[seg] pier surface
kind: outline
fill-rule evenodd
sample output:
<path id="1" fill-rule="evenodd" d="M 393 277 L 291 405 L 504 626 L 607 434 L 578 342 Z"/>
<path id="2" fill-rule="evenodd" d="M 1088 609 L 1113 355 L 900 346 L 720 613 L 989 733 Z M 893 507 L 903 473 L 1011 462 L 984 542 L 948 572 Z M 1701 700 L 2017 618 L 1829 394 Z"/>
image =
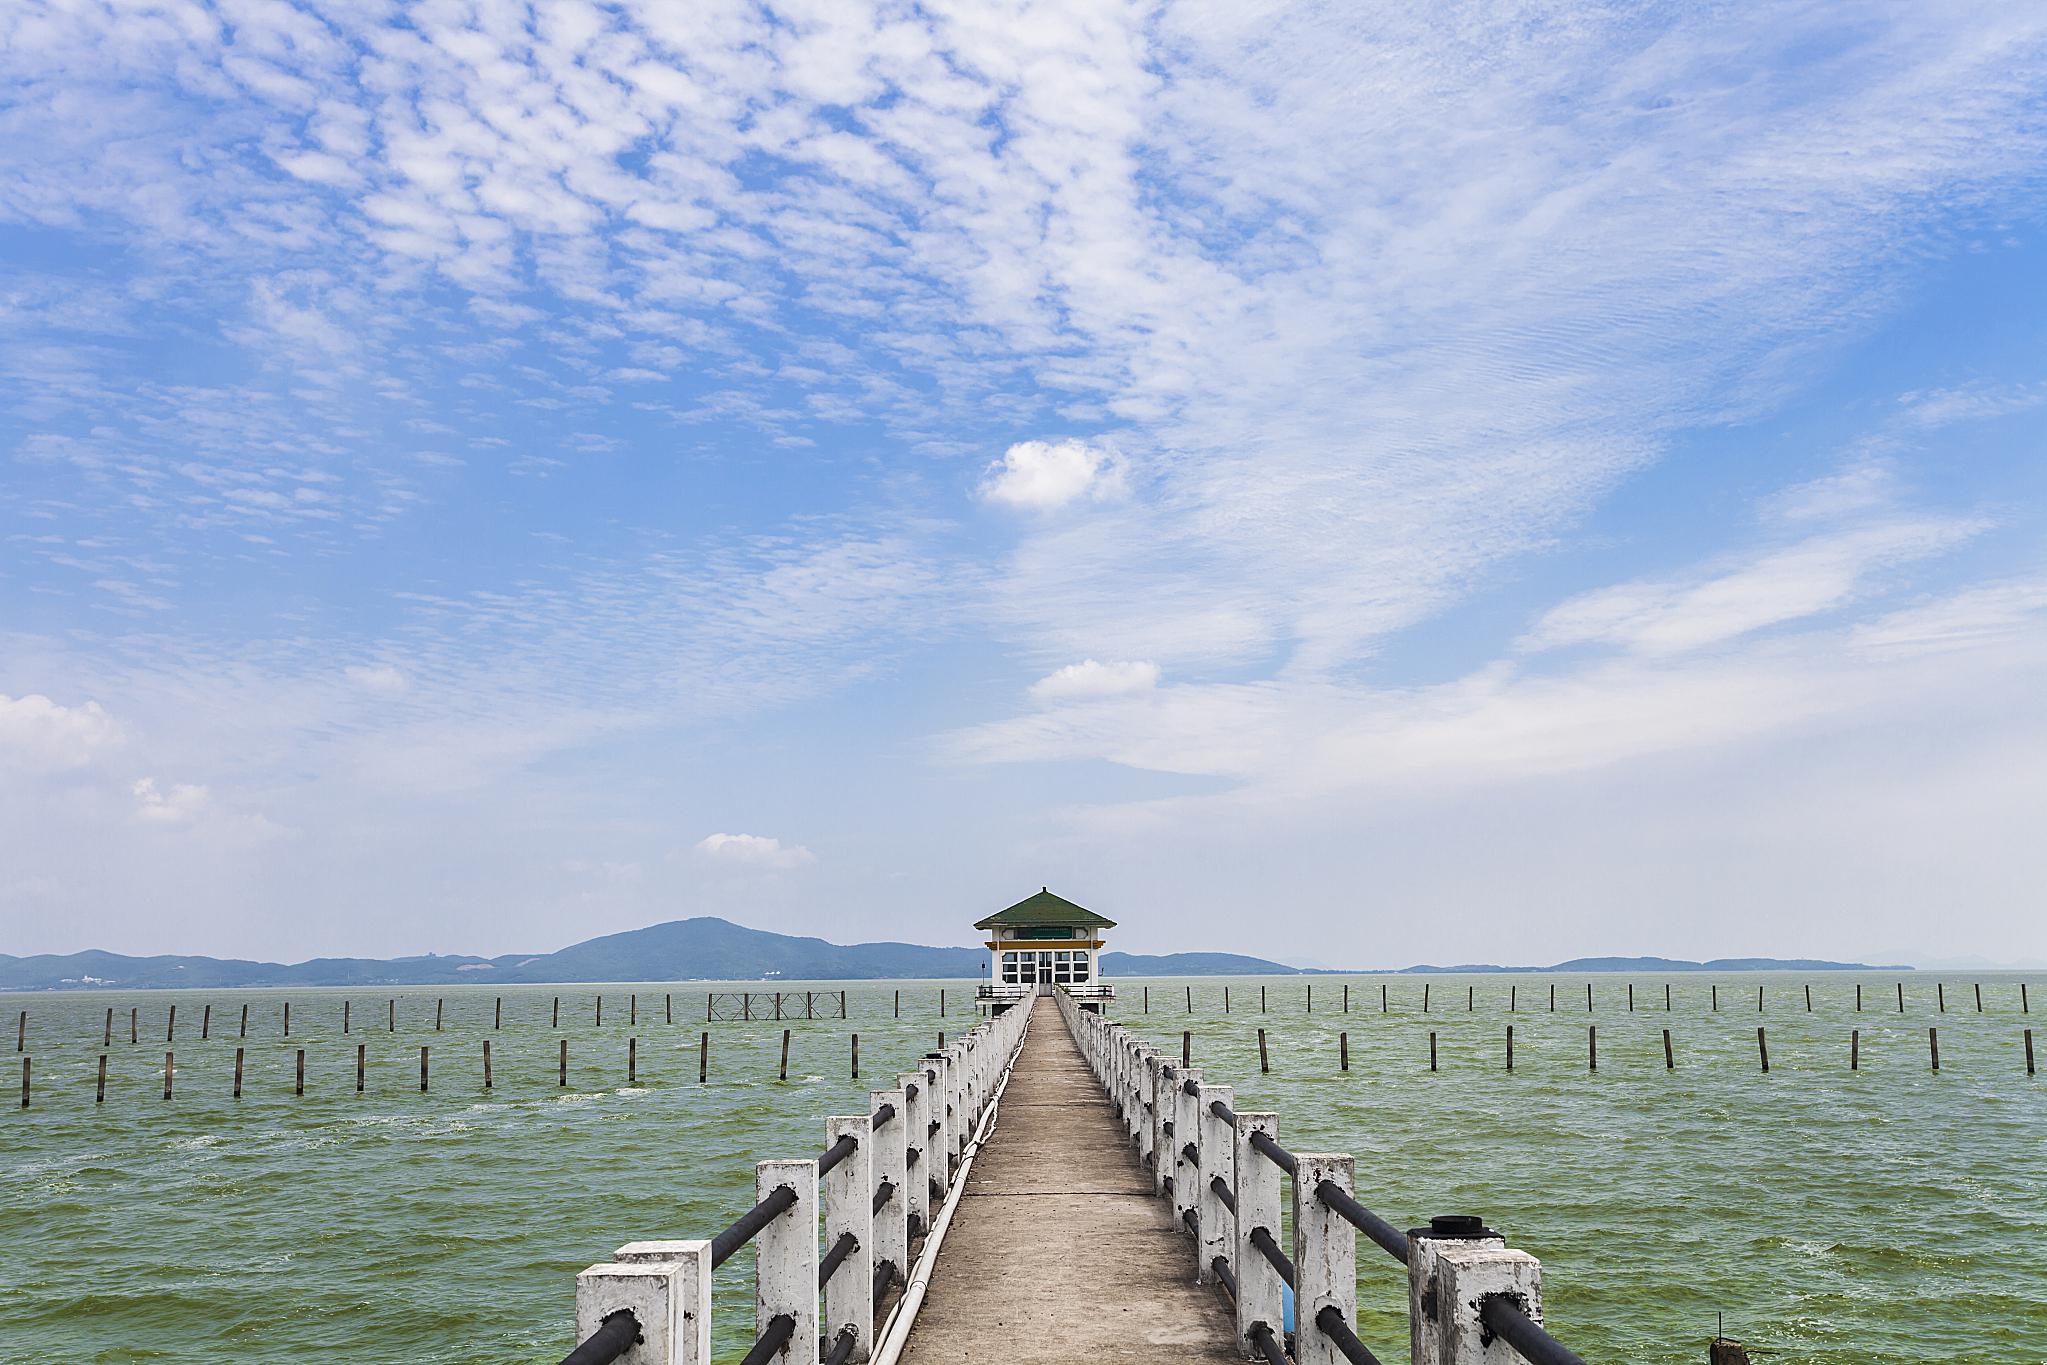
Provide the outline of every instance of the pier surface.
<path id="1" fill-rule="evenodd" d="M 1034 999 L 1030 1030 L 1006 1087 L 991 1136 L 975 1161 L 901 1360 L 910 1365 L 1131 1361 L 1236 1362 L 1233 1321 L 1215 1291 L 1195 1283 L 1186 1243 L 1174 1226 L 1168 1202 L 1153 1197 L 1150 1177 L 1133 1154 L 1115 1113 L 1073 1041 L 1052 999 Z"/>

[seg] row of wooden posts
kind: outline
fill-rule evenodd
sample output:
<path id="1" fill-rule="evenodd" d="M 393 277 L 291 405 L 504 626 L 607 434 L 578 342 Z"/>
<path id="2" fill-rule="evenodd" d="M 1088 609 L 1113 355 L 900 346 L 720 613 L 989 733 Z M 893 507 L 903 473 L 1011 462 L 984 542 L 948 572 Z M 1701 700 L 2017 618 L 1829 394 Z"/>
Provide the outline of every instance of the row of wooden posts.
<path id="1" fill-rule="evenodd" d="M 486 1090 L 495 1086 L 492 1041 L 485 1039 L 481 1051 L 482 1084 Z M 2027 1076 L 2037 1075 L 2033 1032 L 2029 1028 L 2022 1031 L 2023 1060 Z M 32 1091 L 32 1057 L 23 1055 L 21 1075 L 21 1107 L 30 1107 Z M 710 1032 L 700 1032 L 698 1083 L 707 1083 L 709 1076 Z M 355 1089 L 359 1093 L 365 1089 L 367 1069 L 366 1044 L 357 1044 L 355 1060 Z M 638 1084 L 638 1037 L 627 1039 L 627 1084 Z M 568 1085 L 569 1042 L 564 1038 L 558 1043 L 557 1064 L 558 1086 Z M 792 1031 L 783 1029 L 777 1079 L 787 1081 Z M 245 1048 L 236 1047 L 232 1096 L 239 1099 L 243 1089 Z M 294 1094 L 304 1094 L 306 1050 L 300 1047 L 295 1053 Z M 1587 1070 L 1598 1070 L 1597 1025 L 1587 1026 Z M 108 1072 L 108 1054 L 101 1053 L 98 1064 L 95 1102 L 104 1102 Z M 1662 1055 L 1667 1070 L 1675 1070 L 1677 1061 L 1670 1029 L 1661 1030 Z M 1938 1027 L 1928 1027 L 1930 1069 L 1937 1073 L 1941 1067 Z M 1860 1070 L 1861 1053 L 1860 1029 L 1849 1031 L 1849 1069 Z M 1507 1072 L 1515 1070 L 1515 1030 L 1510 1024 L 1505 1032 L 1504 1063 Z M 1257 1038 L 1261 1074 L 1271 1072 L 1267 1031 L 1260 1027 Z M 173 1098 L 174 1052 L 165 1051 L 163 1098 Z M 1351 1070 L 1348 1031 L 1337 1034 L 1339 1071 Z M 1766 1073 L 1771 1069 L 1765 1028 L 1757 1027 L 1759 1070 Z M 430 1047 L 419 1047 L 419 1089 L 429 1089 Z M 859 1033 L 849 1038 L 850 1076 L 859 1078 Z M 1439 1071 L 1440 1058 L 1437 1032 L 1429 1032 L 1429 1071 Z M 1181 1033 L 1182 1065 L 1192 1065 L 1193 1030 Z M 945 1044 L 945 1033 L 937 1034 L 941 1051 Z"/>
<path id="2" fill-rule="evenodd" d="M 1423 982 L 1420 1000 L 1421 1013 L 1432 1012 L 1432 983 Z M 2018 982 L 2020 1012 L 2030 1014 L 2029 984 Z M 1351 985 L 1341 985 L 1340 1013 L 1351 1013 Z M 1670 1013 L 1674 1007 L 1671 984 L 1663 983 L 1662 1010 Z M 1974 1012 L 1985 1012 L 1982 983 L 1974 983 Z M 1906 1011 L 1904 982 L 1896 982 L 1896 1009 L 1900 1014 Z M 1804 1012 L 1813 1012 L 1815 1007 L 1811 984 L 1803 984 Z M 1637 1009 L 1635 987 L 1631 982 L 1625 986 L 1627 1011 L 1633 1012 Z M 1947 1013 L 1944 983 L 1936 982 L 1937 1012 Z M 1194 996 L 1191 984 L 1182 988 L 1186 1013 L 1194 1013 Z M 1391 1012 L 1390 988 L 1381 982 L 1381 1013 Z M 1258 986 L 1259 1013 L 1269 1012 L 1267 985 Z M 1231 986 L 1222 987 L 1223 1013 L 1233 1013 Z M 1151 987 L 1143 986 L 1140 1005 L 1141 1013 L 1150 1014 Z M 1558 1011 L 1557 986 L 1550 982 L 1548 992 L 1548 1011 Z M 1510 985 L 1508 1012 L 1518 1012 L 1518 984 Z M 1710 994 L 1711 1010 L 1718 1011 L 1721 1007 L 1719 984 L 1712 984 Z M 1588 1012 L 1594 1009 L 1594 985 L 1585 983 L 1585 1007 Z M 1864 1011 L 1864 984 L 1856 984 L 1855 1012 Z M 1312 982 L 1306 986 L 1306 1012 L 1314 1013 L 1314 987 Z M 1765 987 L 1757 985 L 1755 999 L 1758 1013 L 1765 1008 Z M 1467 985 L 1467 1012 L 1475 1012 L 1475 985 Z"/>
<path id="3" fill-rule="evenodd" d="M 168 1007 L 165 1026 L 165 1042 L 175 1042 L 178 1022 L 178 1006 L 174 1001 Z M 29 1010 L 22 1008 L 18 1013 L 17 1052 L 26 1052 Z M 112 1046 L 116 1011 L 111 1005 L 105 1012 L 102 1046 Z M 201 1008 L 200 1039 L 210 1041 L 213 1007 L 209 1002 Z M 241 1003 L 235 1037 L 247 1038 L 250 1020 L 250 1005 Z M 129 1024 L 130 1044 L 140 1043 L 140 1009 L 131 1006 Z M 282 1002 L 281 1037 L 292 1036 L 292 1006 L 289 1000 Z M 343 1000 L 342 1033 L 356 1032 L 351 1000 Z M 502 1030 L 504 1020 L 503 996 L 494 998 L 493 1030 Z M 445 1020 L 445 998 L 435 999 L 434 1030 L 442 1031 Z M 396 1032 L 397 998 L 387 999 L 387 1032 Z M 664 1023 L 675 1023 L 673 993 L 663 994 Z M 561 996 L 553 996 L 550 1028 L 561 1028 Z M 637 993 L 628 996 L 628 1026 L 638 1026 Z M 604 1020 L 604 995 L 594 997 L 594 1025 L 601 1028 Z M 846 991 L 809 992 L 805 995 L 837 995 L 841 1018 L 845 1017 Z M 948 1014 L 947 991 L 942 987 L 938 993 L 938 1014 L 942 1019 Z M 775 998 L 773 1020 L 782 1020 L 782 993 L 773 993 Z M 902 991 L 894 991 L 894 1017 L 901 1018 Z M 707 993 L 705 1018 L 709 1019 L 712 995 Z M 759 992 L 763 1000 L 771 993 Z"/>
<path id="4" fill-rule="evenodd" d="M 481 1049 L 482 1088 L 494 1088 L 494 1060 L 491 1040 L 485 1039 Z M 639 1038 L 627 1039 L 626 1077 L 628 1086 L 638 1084 Z M 710 1031 L 700 1032 L 698 1083 L 707 1083 L 710 1072 Z M 355 1054 L 355 1092 L 364 1093 L 368 1069 L 366 1044 L 357 1044 Z M 23 1055 L 21 1073 L 21 1108 L 30 1108 L 32 1093 L 32 1056 Z M 232 1096 L 239 1099 L 243 1092 L 246 1048 L 235 1048 Z M 175 1068 L 174 1051 L 165 1051 L 163 1067 L 163 1099 L 173 1098 Z M 95 1102 L 104 1103 L 108 1078 L 108 1054 L 102 1052 L 98 1059 Z M 307 1050 L 295 1049 L 294 1095 L 304 1095 Z M 569 1041 L 560 1039 L 557 1056 L 558 1086 L 568 1086 Z M 782 1030 L 778 1079 L 787 1081 L 792 1030 Z M 428 1091 L 430 1081 L 430 1047 L 423 1045 L 419 1049 L 419 1090 Z M 860 1078 L 860 1040 L 857 1032 L 850 1035 L 850 1077 Z M 939 1051 L 945 1048 L 946 1033 L 937 1033 Z"/>
<path id="5" fill-rule="evenodd" d="M 2036 1075 L 2033 1032 L 2029 1028 L 2022 1030 L 2023 1055 L 2026 1075 Z M 1663 1060 L 1668 1071 L 1677 1068 L 1671 1030 L 1661 1029 Z M 1756 1031 L 1760 1071 L 1767 1073 L 1771 1070 L 1765 1028 L 1759 1026 Z M 1928 1028 L 1931 1071 L 1938 1072 L 1941 1068 L 1938 1026 Z M 1589 1025 L 1587 1030 L 1588 1070 L 1598 1069 L 1597 1025 Z M 1850 1030 L 1849 1047 L 1850 1070 L 1859 1070 L 1861 1057 L 1860 1029 Z M 1505 1070 L 1513 1072 L 1515 1061 L 1515 1027 L 1508 1024 L 1505 1035 Z M 1266 1029 L 1258 1028 L 1257 1039 L 1261 1073 L 1269 1073 L 1270 1067 Z M 1348 1031 L 1338 1034 L 1339 1071 L 1349 1072 Z M 1429 1034 L 1429 1071 L 1439 1070 L 1438 1034 L 1432 1030 Z M 1191 1065 L 1193 1033 L 1190 1029 L 1181 1034 L 1182 1065 Z"/>
<path id="6" fill-rule="evenodd" d="M 174 1001 L 167 1008 L 165 1042 L 176 1041 L 178 1007 Z M 17 1052 L 25 1052 L 28 1032 L 28 1009 L 18 1013 Z M 104 1017 L 103 1046 L 112 1046 L 116 1011 L 108 1006 Z M 140 1007 L 130 1007 L 129 1043 L 140 1043 Z M 351 1000 L 343 1000 L 342 1033 L 356 1031 Z M 213 1006 L 203 1005 L 199 1037 L 210 1040 Z M 242 1003 L 235 1036 L 245 1038 L 248 1034 L 250 1005 Z M 783 993 L 758 992 L 764 1001 L 773 996 L 773 1020 L 783 1019 Z M 292 1005 L 284 1000 L 281 1015 L 281 1036 L 291 1036 Z M 1433 1013 L 1432 982 L 1421 985 L 1420 1010 Z M 435 999 L 434 1029 L 441 1032 L 445 1021 L 445 998 Z M 2030 1014 L 2029 983 L 2018 982 L 2020 1012 Z M 628 996 L 628 1026 L 638 1026 L 638 999 L 636 992 Z M 663 994 L 664 1023 L 674 1024 L 674 993 Z M 396 997 L 387 1000 L 386 1031 L 396 1032 Z M 493 1030 L 503 1029 L 503 996 L 494 998 Z M 604 1020 L 604 995 L 594 996 L 594 1024 L 601 1028 Z M 552 999 L 550 1027 L 558 1029 L 561 1023 L 561 996 Z M 1351 985 L 1341 986 L 1340 1013 L 1352 1012 Z M 1904 982 L 1895 984 L 1896 1012 L 1906 1012 Z M 1392 1004 L 1389 986 L 1381 983 L 1381 1013 L 1390 1013 Z M 1140 1012 L 1150 1014 L 1151 986 L 1141 986 Z M 1191 985 L 1182 988 L 1185 1012 L 1194 1013 L 1194 993 Z M 1985 1013 L 1982 985 L 1974 984 L 1974 1012 Z M 1938 1012 L 1947 1013 L 1944 983 L 1935 983 Z M 1233 1013 L 1232 988 L 1221 986 L 1224 1014 Z M 1518 984 L 1510 986 L 1508 1012 L 1519 1012 Z M 1673 1011 L 1672 987 L 1663 984 L 1662 1011 Z M 1634 1012 L 1637 1007 L 1634 984 L 1625 986 L 1627 1011 Z M 1865 986 L 1857 983 L 1854 1007 L 1859 1014 L 1865 1007 Z M 1258 986 L 1259 1012 L 1269 1012 L 1268 987 Z M 1804 1010 L 1812 1013 L 1815 1008 L 1811 985 L 1803 986 Z M 948 1016 L 947 990 L 938 990 L 938 1016 Z M 1710 1008 L 1717 1012 L 1721 1007 L 1719 985 L 1710 987 Z M 1594 985 L 1585 984 L 1585 1009 L 1590 1012 L 1595 1006 Z M 1558 1009 L 1557 988 L 1552 982 L 1547 993 L 1550 1013 Z M 1475 986 L 1467 985 L 1467 1012 L 1476 1012 Z M 1765 986 L 1756 986 L 1756 1011 L 1765 1009 Z M 1314 986 L 1306 987 L 1306 1012 L 1314 1012 Z M 894 991 L 893 1016 L 901 1018 L 901 989 Z M 846 1017 L 846 991 L 836 991 L 841 1017 Z M 706 993 L 705 1017 L 710 1020 L 715 993 Z M 742 1017 L 751 1017 L 750 995 Z"/>

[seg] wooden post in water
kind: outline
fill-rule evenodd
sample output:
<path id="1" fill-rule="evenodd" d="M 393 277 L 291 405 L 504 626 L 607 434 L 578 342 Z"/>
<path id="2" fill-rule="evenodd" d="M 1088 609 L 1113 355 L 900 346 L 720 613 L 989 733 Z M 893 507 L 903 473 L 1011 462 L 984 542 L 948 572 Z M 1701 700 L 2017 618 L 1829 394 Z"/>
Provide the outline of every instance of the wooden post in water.
<path id="1" fill-rule="evenodd" d="M 841 1009 L 841 1013 L 840 1017 L 844 1019 L 848 1017 L 847 1010 L 846 990 L 842 989 L 839 993 L 839 1001 Z"/>
<path id="2" fill-rule="evenodd" d="M 29 1056 L 23 1055 L 21 1067 L 21 1106 L 25 1111 L 30 1105 L 32 1060 Z"/>
<path id="3" fill-rule="evenodd" d="M 358 1043 L 356 1051 L 355 1087 L 357 1094 L 363 1093 L 365 1088 L 366 1072 L 366 1045 Z"/>
<path id="4" fill-rule="evenodd" d="M 1757 986 L 1757 1009 L 1759 1013 L 1763 1011 L 1764 1007 L 1764 988 L 1760 985 Z"/>
<path id="5" fill-rule="evenodd" d="M 603 997 L 600 992 L 595 999 L 595 1026 L 602 1028 L 603 1012 L 602 1008 L 603 1002 Z"/>
<path id="6" fill-rule="evenodd" d="M 900 1018 L 900 990 L 899 988 L 894 991 L 894 1017 Z"/>
<path id="7" fill-rule="evenodd" d="M 1632 982 L 1627 985 L 1627 1006 L 1628 1012 L 1634 1012 L 1634 988 Z"/>
<path id="8" fill-rule="evenodd" d="M 107 1054 L 103 1053 L 99 1055 L 96 1091 L 96 1103 L 103 1103 L 105 1096 L 107 1065 Z"/>
<path id="9" fill-rule="evenodd" d="M 1339 1034 L 1339 1054 L 1340 1070 L 1347 1072 L 1349 1068 L 1348 1061 L 1348 1035 L 1346 1031 Z"/>
<path id="10" fill-rule="evenodd" d="M 1589 980 L 1586 984 L 1586 994 L 1587 1008 L 1588 1012 L 1592 1012 L 1593 1008 L 1593 985 Z"/>
<path id="11" fill-rule="evenodd" d="M 1517 1012 L 1518 1002 L 1518 984 L 1510 984 L 1510 1012 Z"/>
<path id="12" fill-rule="evenodd" d="M 423 1044 L 419 1050 L 419 1070 L 420 1080 L 419 1087 L 422 1093 L 427 1092 L 429 1085 L 429 1047 Z"/>
<path id="13" fill-rule="evenodd" d="M 1597 1060 L 1596 1025 L 1588 1025 L 1588 1070 L 1596 1072 Z"/>
<path id="14" fill-rule="evenodd" d="M 628 1086 L 637 1086 L 637 1037 L 630 1037 L 628 1051 Z"/>
<path id="15" fill-rule="evenodd" d="M 1945 1014 L 1944 983 L 1937 982 L 1937 990 L 1938 1012 Z"/>
<path id="16" fill-rule="evenodd" d="M 491 1045 L 491 1040 L 487 1038 L 482 1041 L 483 1087 L 487 1090 L 493 1089 L 493 1071 Z"/>
<path id="17" fill-rule="evenodd" d="M 2022 1013 L 2029 1013 L 2029 1001 L 2027 987 L 2027 983 L 2021 982 Z"/>
<path id="18" fill-rule="evenodd" d="M 1670 1030 L 1665 1027 L 1662 1031 L 1662 1042 L 1667 1071 L 1674 1071 L 1674 1055 Z"/>
<path id="19" fill-rule="evenodd" d="M 283 1027 L 282 1036 L 286 1038 L 290 1037 L 290 1004 L 287 1000 L 283 1006 Z"/>
<path id="20" fill-rule="evenodd" d="M 1931 1067 L 1932 1071 L 1937 1073 L 1940 1069 L 1940 1062 L 1937 1031 L 1937 1027 L 1928 1027 Z"/>
<path id="21" fill-rule="evenodd" d="M 305 1049 L 301 1048 L 296 1050 L 295 1071 L 295 1096 L 303 1096 L 304 1092 L 305 1058 Z"/>
<path id="22" fill-rule="evenodd" d="M 1267 1011 L 1266 987 L 1261 985 L 1259 989 L 1260 1001 L 1260 1012 L 1263 1013 Z"/>
<path id="23" fill-rule="evenodd" d="M 859 1076 L 859 1034 L 855 1032 L 851 1034 L 850 1044 L 851 1078 L 857 1080 Z"/>
<path id="24" fill-rule="evenodd" d="M 1549 1008 L 1550 1012 L 1555 1012 L 1556 1004 L 1556 988 L 1555 983 L 1551 982 L 1549 988 Z"/>
<path id="25" fill-rule="evenodd" d="M 246 1038 L 249 1007 L 247 1003 L 242 1003 L 238 1031 L 238 1038 Z"/>
<path id="26" fill-rule="evenodd" d="M 19 1013 L 18 1019 L 17 1046 L 18 1053 L 25 1051 L 25 1036 L 27 1011 L 23 1008 Z"/>
<path id="27" fill-rule="evenodd" d="M 1859 1029 L 1851 1030 L 1851 1071 L 1859 1071 Z"/>
<path id="28" fill-rule="evenodd" d="M 1751 1365 L 1750 1357 L 1741 1343 L 1717 1335 L 1709 1344 L 1709 1365 Z"/>
<path id="29" fill-rule="evenodd" d="M 1425 983 L 1424 987 L 1423 1006 L 1423 1012 L 1426 1013 L 1430 1012 L 1430 983 Z"/>
<path id="30" fill-rule="evenodd" d="M 1182 1067 L 1191 1066 L 1191 1030 L 1183 1030 L 1182 1037 Z"/>
<path id="31" fill-rule="evenodd" d="M 1902 1014 L 1904 1011 L 1904 1001 L 1902 985 L 1902 981 L 1897 982 L 1897 992 L 1898 1012 Z"/>
<path id="32" fill-rule="evenodd" d="M 1764 1028 L 1759 1026 L 1757 1032 L 1761 1070 L 1766 1073 L 1770 1070 L 1765 1032 Z"/>
<path id="33" fill-rule="evenodd" d="M 1306 986 L 1306 1013 L 1312 1013 L 1313 1005 L 1313 985 L 1310 981 Z"/>
<path id="34" fill-rule="evenodd" d="M 139 1008 L 131 1006 L 131 1046 L 139 1042 Z"/>
<path id="35" fill-rule="evenodd" d="M 502 1024 L 502 996 L 497 996 L 494 1001 L 494 1030 L 501 1030 Z"/>
<path id="36" fill-rule="evenodd" d="M 1437 1036 L 1436 1031 L 1431 1031 L 1429 1035 L 1430 1059 L 1430 1069 L 1432 1073 L 1438 1071 L 1438 1059 Z"/>
<path id="37" fill-rule="evenodd" d="M 387 1032 L 395 1032 L 395 998 L 387 999 Z"/>
<path id="38" fill-rule="evenodd" d="M 1978 1013 L 1983 1012 L 1981 989 L 1980 982 L 1974 984 L 1975 1008 Z"/>
<path id="39" fill-rule="evenodd" d="M 790 1039 L 790 1030 L 785 1028 L 782 1032 L 781 1041 L 781 1054 L 779 1079 L 786 1082 Z"/>
<path id="40" fill-rule="evenodd" d="M 1226 1015 L 1230 1013 L 1230 989 L 1228 985 L 1224 985 L 1225 1007 L 1225 1011 Z"/>
<path id="41" fill-rule="evenodd" d="M 1514 1025 L 1508 1024 L 1506 1032 L 1506 1070 L 1511 1073 L 1514 1067 Z"/>
<path id="42" fill-rule="evenodd" d="M 1671 987 L 1669 983 L 1665 983 L 1665 1003 L 1666 1013 L 1670 1012 L 1672 1007 L 1671 994 Z"/>
<path id="43" fill-rule="evenodd" d="M 940 1018 L 946 1017 L 946 992 L 944 988 L 941 988 L 940 995 Z"/>
<path id="44" fill-rule="evenodd" d="M 1475 986 L 1468 985 L 1467 1000 L 1467 1011 L 1472 1013 L 1475 1009 Z"/>
<path id="45" fill-rule="evenodd" d="M 1267 1043 L 1265 1030 L 1261 1028 L 1257 1031 L 1260 1059 L 1261 1073 L 1269 1072 L 1269 1062 L 1267 1050 Z"/>
<path id="46" fill-rule="evenodd" d="M 568 1080 L 568 1041 L 565 1037 L 558 1040 L 558 1088 L 565 1088 Z"/>
<path id="47" fill-rule="evenodd" d="M 245 1048 L 238 1046 L 235 1053 L 232 1098 L 240 1099 L 242 1093 Z"/>
<path id="48" fill-rule="evenodd" d="M 344 1035 L 350 1034 L 351 1029 L 351 1008 L 352 1002 L 344 1000 Z"/>
<path id="49" fill-rule="evenodd" d="M 1149 989 L 1147 985 L 1141 989 L 1143 994 L 1142 1013 L 1149 1015 Z"/>
<path id="50" fill-rule="evenodd" d="M 113 1016 L 113 1009 L 110 1005 L 106 1010 L 105 1019 L 105 1029 L 103 1037 L 103 1046 L 111 1047 L 111 1028 Z"/>
<path id="51" fill-rule="evenodd" d="M 2032 1030 L 2028 1028 L 2023 1031 L 2025 1061 L 2027 1074 L 2031 1076 L 2035 1074 L 2035 1061 Z M 102 1068 L 104 1068 L 104 1057 L 102 1057 Z"/>
<path id="52" fill-rule="evenodd" d="M 1713 1011 L 1718 1011 L 1718 989 L 1716 982 L 1711 989 L 1712 997 L 1711 1006 Z"/>
<path id="53" fill-rule="evenodd" d="M 637 1027 L 637 994 L 632 992 L 629 996 L 629 1027 Z"/>
<path id="54" fill-rule="evenodd" d="M 169 1005 L 167 1017 L 166 1042 L 170 1043 L 174 1041 L 177 1003 L 173 1002 Z M 25 1010 L 23 1016 L 23 1023 L 25 1027 Z"/>
<path id="55" fill-rule="evenodd" d="M 701 1032 L 700 1041 L 699 1072 L 699 1079 L 700 1085 L 707 1080 L 708 1052 L 708 1030 Z"/>
<path id="56" fill-rule="evenodd" d="M 1342 1012 L 1347 1014 L 1349 1011 L 1350 985 L 1347 983 L 1342 986 Z"/>
<path id="57" fill-rule="evenodd" d="M 1809 983 L 1804 985 L 1804 992 L 1806 1012 L 1812 1012 L 1812 1008 L 1811 989 Z"/>
<path id="58" fill-rule="evenodd" d="M 1863 987 L 1861 983 L 1856 984 L 1856 1012 L 1860 1013 L 1863 1009 Z"/>
<path id="59" fill-rule="evenodd" d="M 1387 984 L 1382 982 L 1382 1014 L 1388 1013 L 1388 988 Z"/>
<path id="60" fill-rule="evenodd" d="M 558 995 L 553 998 L 553 1003 L 551 1021 L 551 1029 L 559 1029 L 559 997 Z"/>
<path id="61" fill-rule="evenodd" d="M 163 1074 L 164 1085 L 163 1090 L 163 1098 L 167 1101 L 172 1098 L 174 1067 L 173 1053 L 166 1050 Z"/>
<path id="62" fill-rule="evenodd" d="M 1191 984 L 1185 988 L 1185 996 L 1186 1012 L 1191 1015 L 1192 1011 L 1191 992 Z"/>

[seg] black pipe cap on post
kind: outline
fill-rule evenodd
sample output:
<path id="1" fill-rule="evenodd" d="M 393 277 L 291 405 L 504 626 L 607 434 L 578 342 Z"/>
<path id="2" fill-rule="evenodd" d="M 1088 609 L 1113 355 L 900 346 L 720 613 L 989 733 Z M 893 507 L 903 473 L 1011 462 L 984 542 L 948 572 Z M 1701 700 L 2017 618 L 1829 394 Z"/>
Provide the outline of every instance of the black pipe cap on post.
<path id="1" fill-rule="evenodd" d="M 1502 1237 L 1499 1233 L 1486 1227 L 1482 1216 L 1460 1214 L 1432 1216 L 1428 1227 L 1409 1230 L 1410 1239 L 1471 1240 Z"/>

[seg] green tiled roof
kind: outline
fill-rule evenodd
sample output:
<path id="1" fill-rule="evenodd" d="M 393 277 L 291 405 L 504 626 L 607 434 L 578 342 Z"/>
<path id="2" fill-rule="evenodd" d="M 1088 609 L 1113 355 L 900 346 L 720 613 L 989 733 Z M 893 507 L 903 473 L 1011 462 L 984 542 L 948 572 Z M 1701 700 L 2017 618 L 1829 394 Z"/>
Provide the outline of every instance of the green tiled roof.
<path id="1" fill-rule="evenodd" d="M 1082 927 L 1087 926 L 1115 927 L 1115 922 L 1050 892 L 1047 888 L 1038 893 L 976 923 L 977 929 L 987 929 L 999 926 L 1026 926 L 1033 925 Z"/>

